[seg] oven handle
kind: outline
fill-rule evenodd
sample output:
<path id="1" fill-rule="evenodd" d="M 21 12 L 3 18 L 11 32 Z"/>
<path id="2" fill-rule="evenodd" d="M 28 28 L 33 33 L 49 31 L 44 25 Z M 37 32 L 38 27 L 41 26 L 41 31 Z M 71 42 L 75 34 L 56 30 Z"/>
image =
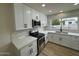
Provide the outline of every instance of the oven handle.
<path id="1" fill-rule="evenodd" d="M 46 36 L 44 36 L 39 39 L 40 40 L 44 37 Z"/>

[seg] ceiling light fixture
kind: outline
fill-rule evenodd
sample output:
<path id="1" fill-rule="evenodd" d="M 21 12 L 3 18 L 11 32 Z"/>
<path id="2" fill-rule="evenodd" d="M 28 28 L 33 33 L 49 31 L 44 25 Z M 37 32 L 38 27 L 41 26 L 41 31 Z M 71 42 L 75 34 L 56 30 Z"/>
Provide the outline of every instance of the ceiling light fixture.
<path id="1" fill-rule="evenodd" d="M 60 11 L 58 12 L 62 12 L 64 11 Z"/>
<path id="2" fill-rule="evenodd" d="M 47 4 L 42 4 L 42 7 L 45 7 L 46 5 Z"/>
<path id="3" fill-rule="evenodd" d="M 72 5 L 78 5 L 79 3 L 75 3 Z"/>
<path id="4" fill-rule="evenodd" d="M 52 12 L 52 10 L 49 10 L 49 12 Z"/>

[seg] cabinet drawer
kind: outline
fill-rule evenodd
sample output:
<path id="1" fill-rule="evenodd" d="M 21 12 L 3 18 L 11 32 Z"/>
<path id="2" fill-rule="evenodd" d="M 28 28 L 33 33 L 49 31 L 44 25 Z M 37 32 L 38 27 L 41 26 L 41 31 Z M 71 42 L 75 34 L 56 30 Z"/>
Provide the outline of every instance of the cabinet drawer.
<path id="1" fill-rule="evenodd" d="M 27 46 L 23 48 L 22 48 L 20 52 L 20 55 L 23 56 L 29 56 L 30 54 L 29 47 Z"/>
<path id="2" fill-rule="evenodd" d="M 22 48 L 20 52 L 21 56 L 35 56 L 37 53 L 37 41 L 34 41 L 32 42 L 23 48 Z"/>

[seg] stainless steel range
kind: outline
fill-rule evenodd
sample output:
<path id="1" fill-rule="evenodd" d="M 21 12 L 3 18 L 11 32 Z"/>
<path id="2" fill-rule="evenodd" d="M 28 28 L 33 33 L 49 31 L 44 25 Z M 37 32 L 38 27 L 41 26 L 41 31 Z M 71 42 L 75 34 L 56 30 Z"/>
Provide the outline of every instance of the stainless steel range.
<path id="1" fill-rule="evenodd" d="M 45 46 L 45 34 L 44 33 L 40 33 L 37 31 L 29 31 L 29 35 L 37 38 L 37 55 L 42 51 Z"/>

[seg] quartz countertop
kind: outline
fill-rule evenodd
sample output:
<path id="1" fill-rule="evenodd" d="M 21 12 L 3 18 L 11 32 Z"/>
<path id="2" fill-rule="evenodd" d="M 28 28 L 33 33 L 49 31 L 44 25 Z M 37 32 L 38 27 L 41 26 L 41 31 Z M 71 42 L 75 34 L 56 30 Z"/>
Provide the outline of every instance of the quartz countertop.
<path id="1" fill-rule="evenodd" d="M 61 32 L 59 33 L 55 32 L 53 33 L 55 34 L 67 35 L 75 36 L 79 36 L 79 33 L 67 32 Z M 52 31 L 48 31 L 48 33 L 52 33 L 54 32 L 50 32 Z"/>
<path id="2" fill-rule="evenodd" d="M 50 31 L 46 30 L 44 31 L 40 31 L 38 32 L 48 34 L 48 32 L 55 33 L 57 32 L 55 31 Z"/>
<path id="3" fill-rule="evenodd" d="M 32 41 L 37 40 L 37 38 L 29 36 L 21 36 L 17 38 L 14 38 L 12 41 L 13 45 L 14 44 L 17 49 L 20 49 L 32 42 Z"/>
<path id="4" fill-rule="evenodd" d="M 39 32 L 47 34 L 50 33 L 60 34 L 67 35 L 78 36 L 79 36 L 79 33 L 71 32 L 61 32 L 57 33 L 56 31 L 44 30 L 46 31 L 39 31 Z"/>
<path id="5" fill-rule="evenodd" d="M 69 35 L 79 36 L 79 33 L 76 33 L 68 32 L 68 36 Z"/>

